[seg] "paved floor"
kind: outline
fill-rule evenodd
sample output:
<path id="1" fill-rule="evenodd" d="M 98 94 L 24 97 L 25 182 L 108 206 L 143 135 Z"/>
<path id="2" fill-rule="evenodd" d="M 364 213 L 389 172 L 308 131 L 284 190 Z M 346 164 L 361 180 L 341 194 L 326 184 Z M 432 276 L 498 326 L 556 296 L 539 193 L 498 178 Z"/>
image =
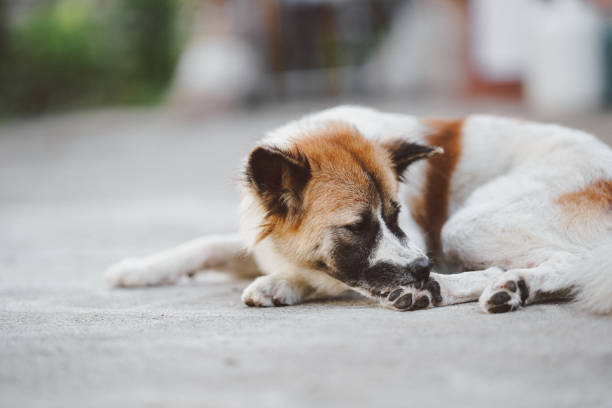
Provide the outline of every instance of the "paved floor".
<path id="1" fill-rule="evenodd" d="M 409 406 L 420 407 L 462 406 L 481 407 L 612 407 L 612 319 L 584 315 L 569 305 L 537 305 L 517 313 L 495 316 L 484 315 L 472 304 L 408 313 L 390 312 L 357 297 L 276 309 L 250 309 L 240 304 L 239 295 L 246 283 L 212 273 L 173 287 L 114 291 L 104 286 L 103 269 L 109 264 L 127 255 L 143 255 L 205 233 L 230 231 L 236 228 L 238 162 L 264 130 L 323 104 L 314 103 L 195 118 L 164 111 L 100 111 L 0 124 L 0 407 L 214 407 Z M 490 111 L 520 115 L 520 108 L 486 103 L 461 107 L 450 103 L 410 105 L 374 102 L 379 107 L 430 115 Z M 560 120 L 612 138 L 612 119 L 600 114 Z"/>

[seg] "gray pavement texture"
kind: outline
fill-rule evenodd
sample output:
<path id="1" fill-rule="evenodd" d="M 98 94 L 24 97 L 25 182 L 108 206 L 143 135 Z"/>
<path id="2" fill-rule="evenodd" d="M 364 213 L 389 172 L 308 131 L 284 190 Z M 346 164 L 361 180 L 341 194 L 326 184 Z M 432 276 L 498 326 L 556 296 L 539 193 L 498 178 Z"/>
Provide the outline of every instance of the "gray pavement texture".
<path id="1" fill-rule="evenodd" d="M 247 283 L 211 272 L 171 287 L 124 290 L 107 289 L 102 276 L 106 266 L 126 256 L 144 255 L 207 233 L 232 231 L 236 228 L 237 180 L 240 160 L 265 130 L 309 111 L 332 104 L 315 102 L 241 112 L 191 116 L 164 110 L 104 110 L 10 122 L 0 125 L 0 407 L 308 407 L 373 406 L 432 407 L 455 406 L 486 407 L 612 407 L 612 317 L 587 316 L 569 304 L 543 304 L 505 315 L 484 315 L 475 303 L 404 314 L 383 309 L 357 296 L 284 308 L 262 309 L 244 307 L 238 297 Z M 415 104 L 369 101 L 380 108 L 431 116 L 463 114 L 474 111 L 523 115 L 519 107 L 486 103 L 461 106 L 448 102 Z M 558 120 L 596 133 L 612 142 L 612 119 L 602 113 Z"/>

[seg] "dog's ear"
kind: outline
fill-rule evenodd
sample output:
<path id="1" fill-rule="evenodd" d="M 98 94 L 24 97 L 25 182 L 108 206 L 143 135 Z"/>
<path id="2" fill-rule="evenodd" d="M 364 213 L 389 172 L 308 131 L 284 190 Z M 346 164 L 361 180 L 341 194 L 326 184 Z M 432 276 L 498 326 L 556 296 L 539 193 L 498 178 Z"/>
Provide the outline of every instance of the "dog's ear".
<path id="1" fill-rule="evenodd" d="M 381 145 L 388 151 L 393 165 L 393 169 L 398 179 L 402 181 L 404 172 L 408 166 L 416 161 L 438 154 L 443 154 L 444 150 L 440 147 L 433 147 L 412 142 L 397 138 L 380 141 Z"/>
<path id="2" fill-rule="evenodd" d="M 260 146 L 253 150 L 249 156 L 246 173 L 248 181 L 260 197 L 269 213 L 285 216 L 295 213 L 301 207 L 302 195 L 304 189 L 311 176 L 310 166 L 308 160 L 300 154 L 292 154 L 273 147 Z"/>

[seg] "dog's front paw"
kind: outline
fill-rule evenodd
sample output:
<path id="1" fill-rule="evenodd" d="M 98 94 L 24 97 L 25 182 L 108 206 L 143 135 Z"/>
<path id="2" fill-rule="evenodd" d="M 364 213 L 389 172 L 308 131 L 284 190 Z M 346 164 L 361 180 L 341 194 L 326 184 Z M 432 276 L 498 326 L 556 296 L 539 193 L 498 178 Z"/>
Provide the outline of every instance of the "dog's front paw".
<path id="1" fill-rule="evenodd" d="M 404 311 L 424 309 L 436 306 L 442 304 L 443 299 L 441 295 L 440 284 L 435 280 L 431 278 L 424 282 L 418 282 L 409 286 L 402 286 L 391 291 L 386 297 L 381 299 L 381 303 L 386 307 L 400 311 Z"/>
<path id="2" fill-rule="evenodd" d="M 247 306 L 254 307 L 286 306 L 296 304 L 301 301 L 303 291 L 292 282 L 269 275 L 260 277 L 251 283 L 244 291 L 242 295 L 242 300 Z"/>
<path id="3" fill-rule="evenodd" d="M 529 296 L 529 290 L 524 280 L 517 276 L 509 276 L 505 274 L 494 281 L 482 294 L 479 300 L 479 304 L 484 311 L 490 313 L 503 313 L 516 310 L 521 306 L 524 306 Z"/>
<path id="4" fill-rule="evenodd" d="M 133 287 L 158 285 L 171 282 L 159 274 L 152 265 L 142 259 L 136 258 L 127 258 L 113 265 L 107 269 L 105 276 L 107 282 L 110 286 L 117 287 Z"/>

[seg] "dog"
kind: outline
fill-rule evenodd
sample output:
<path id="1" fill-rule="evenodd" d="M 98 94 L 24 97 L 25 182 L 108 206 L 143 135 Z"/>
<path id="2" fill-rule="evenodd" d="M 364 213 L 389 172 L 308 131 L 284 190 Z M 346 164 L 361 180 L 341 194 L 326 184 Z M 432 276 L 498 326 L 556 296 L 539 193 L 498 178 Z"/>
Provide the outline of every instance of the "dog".
<path id="1" fill-rule="evenodd" d="M 307 116 L 270 132 L 251 152 L 244 164 L 243 196 L 240 207 L 240 229 L 238 234 L 203 237 L 149 257 L 127 259 L 109 268 L 106 277 L 112 286 L 127 287 L 168 284 L 206 269 L 233 271 L 244 276 L 258 276 L 241 294 L 245 305 L 262 307 L 294 305 L 307 300 L 335 297 L 350 290 L 380 301 L 383 306 L 400 311 L 417 310 L 478 300 L 485 313 L 507 313 L 543 300 L 572 298 L 593 313 L 612 313 L 612 150 L 590 134 L 559 126 L 477 114 L 460 119 L 435 120 L 382 112 L 358 106 L 341 106 Z"/>

